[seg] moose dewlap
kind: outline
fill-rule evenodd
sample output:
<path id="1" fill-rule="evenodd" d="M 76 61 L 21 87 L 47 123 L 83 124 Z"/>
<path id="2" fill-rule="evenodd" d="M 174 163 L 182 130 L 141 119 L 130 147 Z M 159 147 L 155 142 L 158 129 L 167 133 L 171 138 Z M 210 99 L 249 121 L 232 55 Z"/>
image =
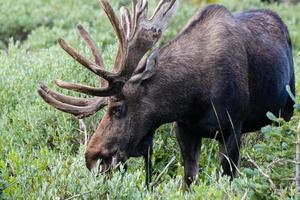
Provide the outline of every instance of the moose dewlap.
<path id="1" fill-rule="evenodd" d="M 102 169 L 106 170 L 112 165 L 125 161 L 129 157 L 144 156 L 148 183 L 150 181 L 152 144 L 155 131 L 159 126 L 165 123 L 176 122 L 176 134 L 184 161 L 185 181 L 189 186 L 198 172 L 198 163 L 202 138 L 214 138 L 220 142 L 220 159 L 224 174 L 233 177 L 238 165 L 241 134 L 257 130 L 270 122 L 265 114 L 269 111 L 289 121 L 293 113 L 293 103 L 285 90 L 286 86 L 290 86 L 292 93 L 295 94 L 295 82 L 291 42 L 287 28 L 278 15 L 269 10 L 255 10 L 233 14 L 221 5 L 211 5 L 196 14 L 176 37 L 158 49 L 152 50 L 170 21 L 171 16 L 175 13 L 179 1 L 173 0 L 161 0 L 151 18 L 147 17 L 148 2 L 144 0 L 133 0 L 131 12 L 122 6 L 119 20 L 107 0 L 100 0 L 100 4 L 106 13 L 116 33 L 119 44 L 113 72 L 106 71 L 101 55 L 89 34 L 82 26 L 78 26 L 79 32 L 91 50 L 95 61 L 86 59 L 60 38 L 59 43 L 68 54 L 89 70 L 100 77 L 100 88 L 95 88 L 78 84 L 55 81 L 59 87 L 95 96 L 95 98 L 77 98 L 63 95 L 52 90 L 45 85 L 40 85 L 38 92 L 47 103 L 60 110 L 74 115 L 79 118 L 88 117 L 107 105 L 107 110 L 87 146 L 85 155 L 87 168 L 92 169 L 98 160 L 102 158 Z"/>

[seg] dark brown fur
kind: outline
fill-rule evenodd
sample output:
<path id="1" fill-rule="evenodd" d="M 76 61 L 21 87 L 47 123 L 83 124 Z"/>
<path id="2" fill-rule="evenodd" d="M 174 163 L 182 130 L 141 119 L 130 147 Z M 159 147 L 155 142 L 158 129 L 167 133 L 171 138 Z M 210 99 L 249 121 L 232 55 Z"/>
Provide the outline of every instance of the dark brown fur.
<path id="1" fill-rule="evenodd" d="M 110 99 L 107 112 L 104 116 L 97 130 L 89 143 L 85 154 L 88 168 L 92 168 L 99 157 L 107 161 L 113 156 L 117 156 L 119 161 L 125 160 L 131 156 L 146 156 L 149 148 L 152 147 L 152 140 L 154 132 L 162 123 L 176 122 L 176 135 L 181 148 L 184 161 L 186 183 L 189 185 L 198 171 L 198 163 L 202 137 L 215 138 L 220 142 L 221 150 L 221 164 L 225 175 L 234 176 L 239 158 L 240 137 L 242 133 L 258 130 L 269 122 L 266 116 L 266 112 L 270 111 L 277 115 L 281 114 L 284 119 L 289 120 L 293 113 L 293 104 L 285 89 L 286 85 L 291 86 L 293 94 L 295 90 L 294 71 L 290 38 L 286 26 L 276 14 L 268 10 L 258 10 L 240 13 L 233 15 L 224 7 L 217 5 L 213 5 L 206 8 L 194 17 L 177 37 L 158 50 L 153 62 L 154 66 L 142 62 L 130 80 L 126 82 L 121 93 Z M 229 157 L 230 163 L 225 157 Z"/>

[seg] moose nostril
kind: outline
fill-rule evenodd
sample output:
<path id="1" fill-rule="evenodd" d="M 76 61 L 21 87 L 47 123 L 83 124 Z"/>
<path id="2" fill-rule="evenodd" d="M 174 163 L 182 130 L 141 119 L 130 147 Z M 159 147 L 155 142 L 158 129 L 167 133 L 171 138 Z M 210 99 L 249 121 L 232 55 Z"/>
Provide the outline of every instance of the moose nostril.
<path id="1" fill-rule="evenodd" d="M 95 166 L 95 165 L 100 157 L 99 153 L 92 152 L 86 151 L 85 153 L 85 157 L 86 167 L 91 171 Z"/>
<path id="2" fill-rule="evenodd" d="M 92 170 L 95 166 L 97 162 L 98 159 L 92 160 L 94 159 L 86 159 L 86 167 L 87 167 L 89 171 L 93 171 Z"/>

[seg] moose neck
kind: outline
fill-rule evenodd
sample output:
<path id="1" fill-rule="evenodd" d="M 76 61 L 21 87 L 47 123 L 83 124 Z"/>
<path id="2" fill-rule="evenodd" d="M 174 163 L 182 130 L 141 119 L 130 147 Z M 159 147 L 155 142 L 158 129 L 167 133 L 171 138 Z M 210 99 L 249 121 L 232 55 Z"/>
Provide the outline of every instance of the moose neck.
<path id="1" fill-rule="evenodd" d="M 156 69 L 156 73 L 149 82 L 144 85 L 147 89 L 148 95 L 152 102 L 155 102 L 157 114 L 160 124 L 173 122 L 190 117 L 189 114 L 199 112 L 201 109 L 203 102 L 210 102 L 211 95 L 214 90 L 213 85 L 217 82 L 222 82 L 223 77 L 218 75 L 225 69 L 220 68 L 223 65 L 218 65 L 218 62 L 222 62 L 222 57 L 226 57 L 226 52 L 223 52 L 223 39 L 216 36 L 212 36 L 208 33 L 205 33 L 205 29 L 192 29 L 188 32 L 184 32 L 169 43 L 164 46 L 159 50 Z M 217 50 L 220 57 L 215 53 Z M 198 34 L 194 34 L 196 30 Z"/>
<path id="2" fill-rule="evenodd" d="M 147 95 L 151 100 L 148 101 L 152 102 L 155 106 L 155 110 L 157 118 L 159 125 L 176 121 L 186 117 L 186 114 L 189 113 L 194 106 L 194 102 L 201 102 L 202 97 L 204 96 L 208 89 L 207 78 L 202 78 L 208 76 L 209 76 L 206 70 L 202 70 L 199 66 L 196 70 L 196 65 L 190 65 L 190 63 L 186 63 L 184 59 L 180 58 L 175 55 L 171 54 L 168 56 L 164 56 L 164 52 L 161 52 L 161 56 L 158 60 L 157 71 L 155 75 L 149 82 L 145 84 Z"/>

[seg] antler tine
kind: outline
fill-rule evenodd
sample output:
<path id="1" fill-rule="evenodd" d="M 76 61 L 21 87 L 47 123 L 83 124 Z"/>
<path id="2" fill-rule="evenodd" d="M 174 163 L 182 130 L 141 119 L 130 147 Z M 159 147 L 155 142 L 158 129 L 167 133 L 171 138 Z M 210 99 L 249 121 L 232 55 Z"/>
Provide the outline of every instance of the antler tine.
<path id="1" fill-rule="evenodd" d="M 153 18 L 158 12 L 161 8 L 162 6 L 165 2 L 165 0 L 160 0 L 160 1 L 155 9 L 155 10 L 153 14 L 150 18 L 150 20 L 153 19 Z"/>
<path id="2" fill-rule="evenodd" d="M 176 2 L 176 0 L 165 0 L 161 0 L 155 10 L 154 13 L 150 19 L 151 21 L 155 16 L 159 16 L 158 15 L 162 17 L 166 15 L 172 8 Z M 164 11 L 162 9 L 164 6 L 164 4 L 168 4 L 168 5 Z M 169 3 L 167 2 L 169 1 Z"/>
<path id="3" fill-rule="evenodd" d="M 97 65 L 84 57 L 76 51 L 70 46 L 67 43 L 64 39 L 60 38 L 58 41 L 60 45 L 68 54 L 85 67 L 97 75 L 101 76 L 109 82 L 111 82 L 115 80 L 116 78 L 116 74 L 103 70 Z"/>
<path id="4" fill-rule="evenodd" d="M 68 96 L 61 94 L 52 90 L 47 86 L 43 84 L 40 84 L 40 89 L 41 89 L 49 95 L 55 99 L 63 103 L 70 104 L 76 106 L 87 106 L 93 103 L 98 99 L 96 98 L 80 98 Z"/>
<path id="5" fill-rule="evenodd" d="M 77 106 L 64 103 L 56 99 L 48 93 L 41 88 L 39 88 L 38 91 L 39 94 L 44 100 L 46 102 L 57 109 L 64 112 L 72 114 L 79 118 L 84 118 L 90 116 L 107 105 L 107 98 L 97 98 L 97 100 L 93 103 L 88 106 Z"/>
<path id="6" fill-rule="evenodd" d="M 122 69 L 126 59 L 127 53 L 127 42 L 125 34 L 123 28 L 120 23 L 115 13 L 110 5 L 107 1 L 108 0 L 100 0 L 100 3 L 105 12 L 109 19 L 114 29 L 116 34 L 119 41 L 118 53 L 117 54 L 114 67 L 116 71 L 119 71 L 119 69 Z"/>
<path id="7" fill-rule="evenodd" d="M 126 34 L 126 35 L 127 40 L 130 36 L 131 30 L 131 18 L 130 13 L 128 9 L 126 7 L 122 6 L 120 10 L 121 18 L 121 23 Z"/>
<path id="8" fill-rule="evenodd" d="M 132 20 L 131 26 L 131 30 L 134 30 L 136 23 L 135 18 L 136 20 L 136 12 L 137 0 L 132 0 L 132 15 L 131 22 Z"/>
<path id="9" fill-rule="evenodd" d="M 70 83 L 59 80 L 56 80 L 55 83 L 58 86 L 65 89 L 71 90 L 89 95 L 102 97 L 106 97 L 114 95 L 119 88 L 117 82 L 115 82 L 111 85 L 110 85 L 106 88 L 97 88 L 84 85 L 80 84 Z"/>
<path id="10" fill-rule="evenodd" d="M 102 7 L 107 15 L 116 33 L 120 43 L 125 44 L 125 35 L 121 25 L 115 13 L 110 5 L 107 1 L 108 0 L 100 0 L 100 3 Z"/>
<path id="11" fill-rule="evenodd" d="M 84 28 L 83 26 L 79 24 L 77 27 L 78 30 L 80 34 L 85 41 L 89 47 L 95 59 L 95 63 L 102 69 L 104 70 L 105 69 L 105 65 L 104 64 L 103 59 L 95 43 L 89 34 Z M 105 86 L 106 84 L 106 80 L 100 77 L 100 86 Z"/>
<path id="12" fill-rule="evenodd" d="M 148 0 L 140 0 L 139 3 L 138 9 L 137 11 L 137 15 L 139 18 L 143 18 L 143 19 L 147 18 L 148 8 Z"/>
<path id="13" fill-rule="evenodd" d="M 132 10 L 133 14 L 132 21 L 132 36 L 134 36 L 139 24 L 144 21 L 147 24 L 156 26 L 158 26 L 154 28 L 157 28 L 161 30 L 164 29 L 167 25 L 171 17 L 175 12 L 179 1 L 177 0 L 161 0 L 158 4 L 152 16 L 149 20 L 147 19 L 148 5 L 148 1 L 146 0 L 132 0 Z M 146 26 L 148 25 L 144 25 L 142 26 Z"/>
<path id="14" fill-rule="evenodd" d="M 166 9 L 163 15 L 166 15 L 170 10 L 176 2 L 176 0 L 171 0 L 171 1 L 168 8 Z M 177 0 L 177 2 L 178 2 L 178 1 Z"/>
<path id="15" fill-rule="evenodd" d="M 146 0 L 133 0 L 132 3 L 132 14 L 133 12 L 132 21 L 132 31 L 131 36 L 133 37 L 137 29 L 137 24 L 138 26 L 139 21 L 144 20 L 147 18 L 148 6 L 148 1 Z"/>
<path id="16" fill-rule="evenodd" d="M 95 43 L 92 39 L 88 32 L 85 30 L 83 26 L 79 24 L 77 27 L 78 30 L 80 34 L 88 45 L 91 50 L 92 53 L 95 59 L 95 62 L 100 68 L 105 69 L 104 63 L 101 55 Z"/>

